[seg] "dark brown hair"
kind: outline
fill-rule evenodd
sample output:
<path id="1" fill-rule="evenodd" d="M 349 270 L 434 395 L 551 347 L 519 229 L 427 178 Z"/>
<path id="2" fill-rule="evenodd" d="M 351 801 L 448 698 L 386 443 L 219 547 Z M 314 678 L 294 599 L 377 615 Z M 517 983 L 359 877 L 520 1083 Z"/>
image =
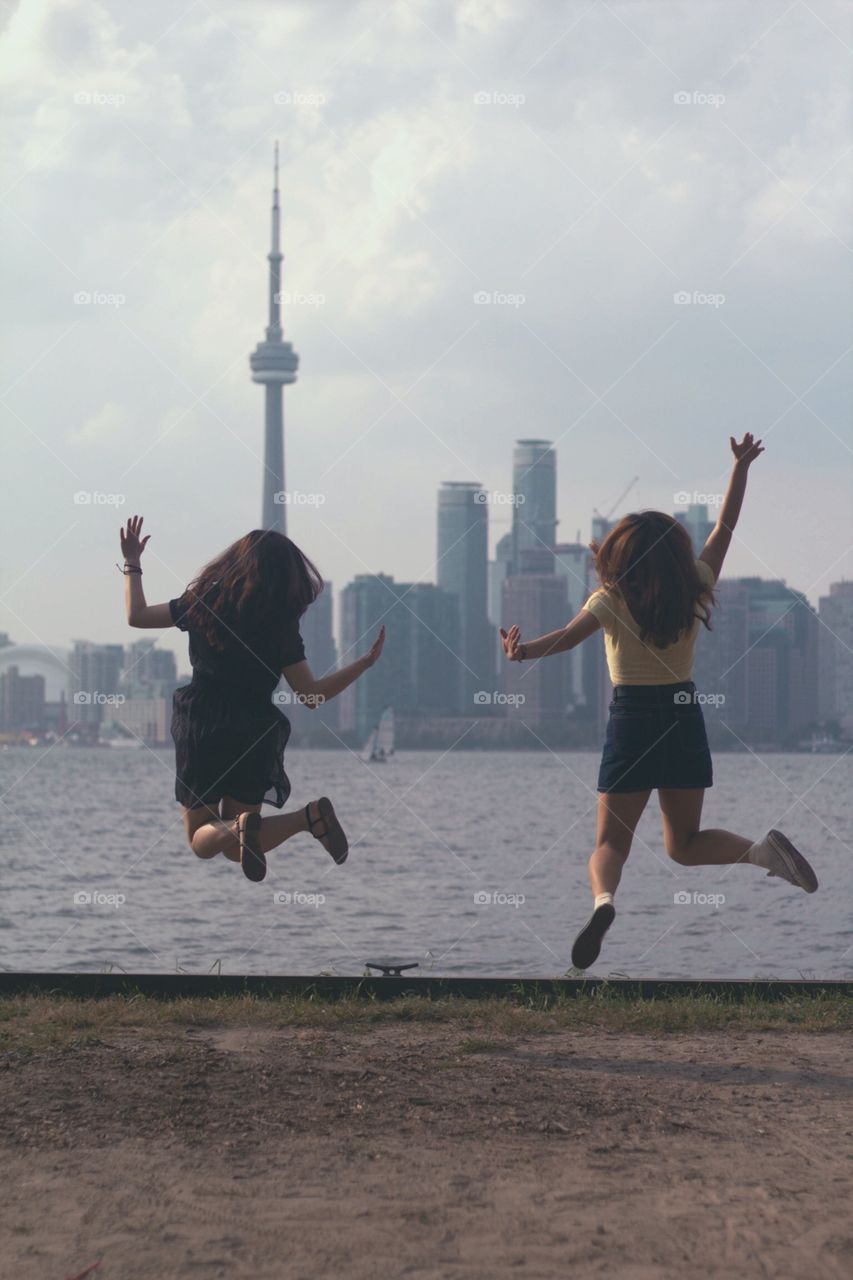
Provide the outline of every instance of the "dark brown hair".
<path id="1" fill-rule="evenodd" d="M 666 513 L 649 510 L 626 515 L 608 532 L 601 543 L 590 544 L 598 577 L 602 587 L 618 591 L 638 626 L 641 640 L 665 649 L 691 630 L 697 616 L 710 631 L 708 608 L 714 601 L 714 593 L 699 577 L 690 535 L 678 521 Z"/>
<path id="2" fill-rule="evenodd" d="M 256 529 L 242 537 L 204 567 L 186 589 L 186 619 L 214 648 L 222 649 L 246 632 L 267 634 L 271 641 L 281 632 L 285 620 L 299 618 L 323 590 L 323 579 L 314 565 L 288 537 L 275 531 Z"/>

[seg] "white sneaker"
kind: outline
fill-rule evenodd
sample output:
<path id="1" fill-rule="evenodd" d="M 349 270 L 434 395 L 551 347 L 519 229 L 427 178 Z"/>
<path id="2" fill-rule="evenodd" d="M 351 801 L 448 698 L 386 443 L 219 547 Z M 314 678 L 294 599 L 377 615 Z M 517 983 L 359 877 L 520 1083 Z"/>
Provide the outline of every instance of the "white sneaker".
<path id="1" fill-rule="evenodd" d="M 771 828 L 766 837 L 766 843 L 775 855 L 774 866 L 768 869 L 768 875 L 777 876 L 809 893 L 815 892 L 818 887 L 818 881 L 814 871 L 807 860 L 796 848 L 786 836 L 777 830 Z"/>

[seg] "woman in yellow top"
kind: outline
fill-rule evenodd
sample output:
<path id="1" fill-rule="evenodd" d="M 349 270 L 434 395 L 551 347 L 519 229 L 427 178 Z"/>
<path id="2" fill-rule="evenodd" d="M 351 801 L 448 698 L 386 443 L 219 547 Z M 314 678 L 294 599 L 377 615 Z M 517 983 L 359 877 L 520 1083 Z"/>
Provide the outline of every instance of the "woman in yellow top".
<path id="1" fill-rule="evenodd" d="M 675 862 L 688 866 L 746 863 L 756 865 L 811 894 L 818 884 L 810 864 L 781 832 L 772 829 L 758 842 L 720 829 L 699 829 L 705 789 L 712 785 L 712 767 L 702 711 L 691 676 L 695 643 L 700 624 L 709 628 L 714 589 L 742 506 L 750 464 L 764 451 L 748 432 L 740 443 L 730 439 L 735 462 L 719 518 L 697 561 L 687 531 L 670 515 L 650 510 L 625 516 L 592 551 L 601 587 L 590 596 L 580 613 L 563 629 L 523 644 L 517 625 L 500 634 L 509 661 L 537 659 L 572 649 L 597 631 L 603 630 L 610 678 L 614 687 L 598 782 L 599 797 L 596 844 L 589 861 L 589 878 L 594 901 L 593 915 L 576 938 L 571 955 L 574 967 L 586 969 L 598 958 L 603 936 L 615 918 L 613 900 L 638 822 L 653 789 L 658 790 L 666 851 Z"/>

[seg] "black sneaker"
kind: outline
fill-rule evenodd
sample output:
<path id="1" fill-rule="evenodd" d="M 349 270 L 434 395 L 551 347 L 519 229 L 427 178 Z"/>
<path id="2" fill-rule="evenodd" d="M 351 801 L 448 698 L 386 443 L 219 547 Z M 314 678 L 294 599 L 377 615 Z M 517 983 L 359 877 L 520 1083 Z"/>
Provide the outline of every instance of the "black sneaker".
<path id="1" fill-rule="evenodd" d="M 767 834 L 766 841 L 777 857 L 774 866 L 768 869 L 768 875 L 780 877 L 811 894 L 819 888 L 816 874 L 807 860 L 784 834 L 772 828 Z"/>
<path id="2" fill-rule="evenodd" d="M 615 919 L 615 907 L 610 903 L 605 903 L 595 909 L 590 919 L 576 937 L 572 950 L 572 964 L 574 968 L 584 970 L 591 966 L 599 956 L 603 937 Z"/>

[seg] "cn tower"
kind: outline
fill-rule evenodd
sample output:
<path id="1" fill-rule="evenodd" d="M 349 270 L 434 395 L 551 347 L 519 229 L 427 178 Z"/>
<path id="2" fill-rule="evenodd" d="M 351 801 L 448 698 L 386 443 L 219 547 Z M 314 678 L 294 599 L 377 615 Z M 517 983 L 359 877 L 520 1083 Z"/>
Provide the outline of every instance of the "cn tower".
<path id="1" fill-rule="evenodd" d="M 261 527 L 286 533 L 286 508 L 284 452 L 283 385 L 296 382 L 299 358 L 290 343 L 284 340 L 281 319 L 281 267 L 283 256 L 280 250 L 279 165 L 277 141 L 274 150 L 274 179 L 271 228 L 271 248 L 268 255 L 269 269 L 268 321 L 264 338 L 250 355 L 251 380 L 265 387 L 265 426 L 263 491 Z"/>

